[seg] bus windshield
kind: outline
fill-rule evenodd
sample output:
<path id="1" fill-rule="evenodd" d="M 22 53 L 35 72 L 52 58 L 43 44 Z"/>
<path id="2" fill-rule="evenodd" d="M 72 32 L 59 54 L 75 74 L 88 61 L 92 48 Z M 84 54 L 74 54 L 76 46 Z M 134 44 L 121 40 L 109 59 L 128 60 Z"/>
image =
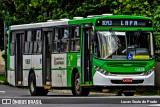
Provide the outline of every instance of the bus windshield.
<path id="1" fill-rule="evenodd" d="M 146 55 L 150 56 L 151 54 L 151 47 L 152 46 L 151 43 L 152 34 L 151 32 L 141 31 L 128 31 L 124 32 L 112 31 L 96 31 L 96 36 L 94 40 L 94 56 L 98 58 L 105 59 L 127 59 L 127 55 L 129 54 L 136 55 Z"/>

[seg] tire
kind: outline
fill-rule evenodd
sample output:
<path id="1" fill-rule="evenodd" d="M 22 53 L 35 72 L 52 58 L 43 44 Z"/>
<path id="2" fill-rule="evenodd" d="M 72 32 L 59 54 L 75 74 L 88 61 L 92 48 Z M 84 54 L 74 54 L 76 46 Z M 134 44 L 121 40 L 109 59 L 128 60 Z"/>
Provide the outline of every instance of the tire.
<path id="1" fill-rule="evenodd" d="M 126 96 L 134 96 L 134 92 L 124 92 L 122 93 Z"/>
<path id="2" fill-rule="evenodd" d="M 85 87 L 80 86 L 80 77 L 78 71 L 74 76 L 73 80 L 72 89 L 72 94 L 75 96 L 88 96 L 90 91 L 88 88 L 83 88 Z"/>
<path id="3" fill-rule="evenodd" d="M 46 96 L 48 94 L 48 90 L 46 90 L 42 87 L 36 87 L 36 81 L 35 74 L 33 73 L 31 73 L 29 77 L 29 87 L 31 96 Z"/>

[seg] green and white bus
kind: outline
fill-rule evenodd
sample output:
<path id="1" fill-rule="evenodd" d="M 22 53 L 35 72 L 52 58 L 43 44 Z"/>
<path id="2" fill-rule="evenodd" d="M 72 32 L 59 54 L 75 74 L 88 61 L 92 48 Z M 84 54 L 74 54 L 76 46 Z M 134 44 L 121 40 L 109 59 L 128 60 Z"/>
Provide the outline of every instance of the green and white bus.
<path id="1" fill-rule="evenodd" d="M 151 18 L 140 16 L 102 14 L 104 15 L 91 15 L 86 18 L 80 17 L 75 17 L 72 19 L 48 20 L 47 22 L 36 23 L 17 25 L 13 25 L 9 27 L 8 44 L 7 69 L 7 77 L 10 84 L 14 86 L 29 86 L 31 95 L 47 95 L 49 89 L 71 89 L 73 94 L 77 96 L 87 96 L 92 88 L 119 88 L 123 90 L 124 95 L 134 95 L 134 91 L 138 87 L 147 87 L 155 85 L 155 64 L 154 49 L 155 43 L 153 33 L 153 21 Z"/>

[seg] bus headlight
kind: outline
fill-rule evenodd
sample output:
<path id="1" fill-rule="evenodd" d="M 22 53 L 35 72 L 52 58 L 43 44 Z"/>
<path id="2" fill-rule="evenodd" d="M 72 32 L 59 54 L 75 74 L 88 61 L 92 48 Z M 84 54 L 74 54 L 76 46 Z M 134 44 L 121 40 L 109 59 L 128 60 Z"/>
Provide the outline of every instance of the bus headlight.
<path id="1" fill-rule="evenodd" d="M 109 72 L 106 71 L 102 69 L 101 69 L 97 72 L 101 72 L 100 73 L 107 76 L 108 74 L 109 76 Z"/>
<path id="2" fill-rule="evenodd" d="M 145 72 L 141 74 L 145 76 L 150 74 L 155 71 L 154 70 L 153 68 L 152 68 L 146 72 Z"/>
<path id="3" fill-rule="evenodd" d="M 108 73 L 107 71 L 100 68 L 96 66 L 94 66 L 95 70 L 99 72 L 104 75 L 107 75 L 105 76 L 109 75 L 109 71 Z"/>

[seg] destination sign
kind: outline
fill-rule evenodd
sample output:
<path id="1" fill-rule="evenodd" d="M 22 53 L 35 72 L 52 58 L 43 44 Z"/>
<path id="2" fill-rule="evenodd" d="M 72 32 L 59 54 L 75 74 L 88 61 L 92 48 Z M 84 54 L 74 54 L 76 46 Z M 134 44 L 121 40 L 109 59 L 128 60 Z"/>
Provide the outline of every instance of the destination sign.
<path id="1" fill-rule="evenodd" d="M 150 20 L 146 20 L 142 19 L 144 20 L 140 19 L 98 19 L 96 22 L 96 26 L 117 26 L 132 27 L 152 27 L 152 21 Z"/>

